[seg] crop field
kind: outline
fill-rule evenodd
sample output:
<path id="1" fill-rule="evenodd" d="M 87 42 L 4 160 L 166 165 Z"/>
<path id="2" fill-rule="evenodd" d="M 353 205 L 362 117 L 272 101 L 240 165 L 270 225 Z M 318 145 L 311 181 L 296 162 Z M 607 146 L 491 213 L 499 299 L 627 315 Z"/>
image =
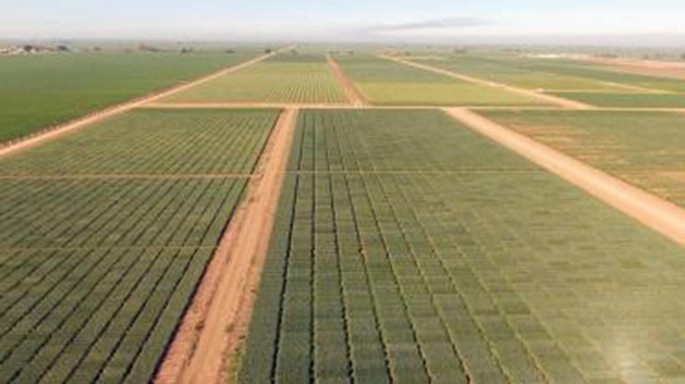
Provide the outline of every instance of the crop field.
<path id="1" fill-rule="evenodd" d="M 241 383 L 348 382 L 367 383 L 478 382 L 645 382 L 685 376 L 684 358 L 674 337 L 681 338 L 685 329 L 680 320 L 685 313 L 679 294 L 685 262 L 678 246 L 510 152 L 477 135 L 437 111 L 308 111 L 301 113 L 288 178 L 281 201 L 239 377 Z M 640 353 L 633 355 L 630 346 L 621 347 L 627 334 Z"/>
<path id="2" fill-rule="evenodd" d="M 597 80 L 570 75 L 560 74 L 527 68 L 518 61 L 513 59 L 507 60 L 490 57 L 463 55 L 453 55 L 455 56 L 419 57 L 407 57 L 411 60 L 424 63 L 460 73 L 488 80 L 533 90 L 576 90 L 611 91 L 620 92 L 626 90 L 619 86 Z"/>
<path id="3" fill-rule="evenodd" d="M 677 79 L 671 79 L 654 76 L 627 73 L 606 69 L 596 66 L 582 64 L 575 61 L 561 60 L 537 60 L 531 59 L 523 62 L 524 69 L 526 68 L 558 74 L 563 75 L 575 76 L 595 80 L 615 83 L 630 86 L 634 86 L 663 91 L 672 92 L 685 92 L 685 82 Z"/>
<path id="4" fill-rule="evenodd" d="M 685 93 L 628 93 L 580 92 L 553 92 L 554 95 L 602 107 L 620 107 L 643 108 L 685 108 Z"/>
<path id="5" fill-rule="evenodd" d="M 58 54 L 27 57 L 23 56 L 1 58 L 0 67 L 0 143 L 20 138 L 40 130 L 84 115 L 103 108 L 170 87 L 174 85 L 249 59 L 257 54 L 246 52 L 229 54 L 219 53 L 202 53 L 184 54 L 158 53 Z"/>
<path id="6" fill-rule="evenodd" d="M 381 105 L 470 105 L 474 106 L 487 105 L 538 105 L 542 103 L 536 99 L 520 95 L 503 90 L 454 79 L 441 75 L 410 67 L 391 61 L 366 55 L 357 56 L 337 56 L 337 60 L 347 75 L 354 83 L 367 100 L 374 104 Z"/>
<path id="7" fill-rule="evenodd" d="M 623 72 L 600 65 L 562 59 L 542 59 L 501 51 L 415 47 L 415 55 L 384 56 L 377 46 L 277 47 L 265 58 L 158 98 L 116 109 L 65 129 L 10 143 L 43 128 L 249 60 L 259 54 L 255 48 L 237 53 L 44 54 L 0 59 L 0 141 L 0 383 L 370 383 L 676 383 L 685 379 L 684 227 L 685 209 L 685 117 L 685 84 L 676 79 Z M 654 196 L 634 192 L 613 178 L 625 180 Z"/>
<path id="8" fill-rule="evenodd" d="M 109 382 L 141 383 L 150 380 L 191 298 L 224 229 L 234 211 L 278 113 L 271 111 L 171 111 L 144 110 L 130 113 L 0 161 L 2 172 L 0 187 L 0 361 L 0 383 Z"/>
<path id="9" fill-rule="evenodd" d="M 548 111 L 544 113 L 534 111 L 516 112 L 490 111 L 482 114 L 508 127 L 570 155 L 597 168 L 615 175 L 680 205 L 685 207 L 685 146 L 685 114 L 662 112 Z"/>
<path id="10" fill-rule="evenodd" d="M 188 103 L 211 102 L 271 102 L 282 103 L 286 102 L 297 103 L 346 103 L 347 99 L 344 92 L 331 72 L 322 54 L 295 55 L 286 53 L 233 74 L 228 74 L 222 77 L 167 98 L 167 102 L 183 102 Z"/>
<path id="11" fill-rule="evenodd" d="M 192 174 L 201 175 L 243 173 L 249 173 L 259 154 L 259 150 L 268 136 L 277 116 L 273 111 L 258 110 L 229 113 L 211 110 L 197 111 L 169 111 L 149 109 L 132 112 L 101 123 L 35 149 L 0 162 L 0 176 L 5 175 L 174 175 Z"/>

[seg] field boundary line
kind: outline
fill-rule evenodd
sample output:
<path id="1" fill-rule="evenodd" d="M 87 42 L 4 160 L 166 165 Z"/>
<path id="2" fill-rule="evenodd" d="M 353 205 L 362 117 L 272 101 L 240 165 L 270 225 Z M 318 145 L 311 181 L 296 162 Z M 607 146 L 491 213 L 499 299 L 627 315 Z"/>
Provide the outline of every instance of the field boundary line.
<path id="1" fill-rule="evenodd" d="M 449 77 L 468 82 L 493 88 L 499 89 L 526 96 L 535 98 L 539 100 L 558 105 L 570 109 L 593 109 L 594 106 L 584 103 L 559 97 L 553 95 L 545 94 L 508 85 L 461 74 L 456 72 L 428 65 L 415 62 L 401 58 L 387 55 L 379 55 L 380 58 L 396 62 L 408 66 L 444 75 Z"/>
<path id="2" fill-rule="evenodd" d="M 298 113 L 296 107 L 282 111 L 257 166 L 257 176 L 248 184 L 246 194 L 223 234 L 220 243 L 207 268 L 205 274 L 165 356 L 155 379 L 155 383 L 175 383 L 192 384 L 196 383 L 223 384 L 227 370 L 226 366 L 247 331 L 255 296 L 264 264 L 282 187 L 284 181 Z"/>
<path id="3" fill-rule="evenodd" d="M 30 148 L 61 136 L 65 134 L 137 108 L 144 105 L 186 90 L 190 88 L 210 81 L 224 75 L 232 73 L 272 57 L 284 50 L 292 49 L 292 47 L 287 47 L 280 50 L 268 53 L 221 70 L 214 73 L 186 83 L 180 84 L 166 90 L 150 95 L 145 96 L 100 110 L 64 123 L 42 130 L 37 133 L 6 145 L 0 145 L 0 158 L 24 149 Z"/>
<path id="4" fill-rule="evenodd" d="M 326 59 L 329 67 L 345 92 L 350 102 L 353 106 L 358 108 L 363 106 L 367 103 L 366 99 L 342 69 L 337 61 L 333 58 L 331 54 L 326 54 Z"/>
<path id="5" fill-rule="evenodd" d="M 466 109 L 460 108 L 444 109 L 450 116 L 466 125 L 475 131 L 535 163 L 636 220 L 685 247 L 685 209 L 582 162 L 490 120 Z"/>

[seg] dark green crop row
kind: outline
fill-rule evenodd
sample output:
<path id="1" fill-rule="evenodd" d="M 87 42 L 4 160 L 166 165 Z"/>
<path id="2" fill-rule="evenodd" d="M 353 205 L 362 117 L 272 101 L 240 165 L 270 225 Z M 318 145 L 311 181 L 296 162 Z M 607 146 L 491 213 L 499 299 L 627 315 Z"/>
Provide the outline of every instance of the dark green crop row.
<path id="1" fill-rule="evenodd" d="M 240 383 L 297 382 L 343 383 L 574 382 L 660 377 L 652 357 L 657 355 L 680 367 L 678 343 L 661 343 L 652 336 L 672 333 L 685 310 L 676 293 L 684 281 L 682 249 L 565 183 L 460 127 L 442 120 L 438 112 L 404 112 L 314 111 L 302 113 L 291 171 L 286 184 L 239 375 Z M 622 370 L 614 352 L 626 331 L 637 346 L 630 372 Z M 430 173 L 426 168 L 394 173 L 415 161 L 422 165 L 425 160 L 444 166 L 450 163 L 462 172 Z M 415 130 L 403 129 L 400 121 L 412 119 L 425 122 Z M 457 146 L 479 148 L 466 159 L 461 151 L 448 151 Z M 463 167 L 481 158 L 487 170 Z M 417 151 L 425 143 L 431 142 L 432 152 Z M 306 152 L 315 154 L 310 162 L 299 161 Z M 367 146 L 363 149 L 351 145 L 356 137 Z M 365 161 L 366 172 L 360 172 L 356 160 Z"/>

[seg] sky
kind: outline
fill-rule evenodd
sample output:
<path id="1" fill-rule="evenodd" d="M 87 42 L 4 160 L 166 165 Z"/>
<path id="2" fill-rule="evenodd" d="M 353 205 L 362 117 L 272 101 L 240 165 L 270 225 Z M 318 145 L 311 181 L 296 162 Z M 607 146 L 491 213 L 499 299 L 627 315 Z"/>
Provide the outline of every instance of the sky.
<path id="1" fill-rule="evenodd" d="M 685 0 L 344 0 L 249 0 L 241 1 L 223 0 L 0 0 L 0 39 L 79 39 L 117 39 L 246 41 L 329 41 L 352 42 L 362 41 L 453 42 L 525 43 L 568 42 L 599 42 L 611 40 L 628 44 L 656 41 L 669 45 L 685 45 Z"/>

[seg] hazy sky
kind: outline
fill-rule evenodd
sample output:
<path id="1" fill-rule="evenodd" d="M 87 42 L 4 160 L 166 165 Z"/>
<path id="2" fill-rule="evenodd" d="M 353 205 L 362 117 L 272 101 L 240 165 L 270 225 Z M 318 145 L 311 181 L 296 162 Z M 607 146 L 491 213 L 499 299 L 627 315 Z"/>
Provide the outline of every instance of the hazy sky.
<path id="1" fill-rule="evenodd" d="M 626 36 L 627 42 L 639 36 L 685 37 L 685 0 L 344 0 L 255 0 L 243 1 L 195 0 L 191 1 L 169 0 L 0 0 L 0 38 L 113 38 L 242 40 L 300 40 L 304 39 L 349 41 L 362 40 L 456 40 L 474 37 L 507 40 L 545 38 L 552 36 L 574 36 L 581 40 L 590 36 Z"/>

